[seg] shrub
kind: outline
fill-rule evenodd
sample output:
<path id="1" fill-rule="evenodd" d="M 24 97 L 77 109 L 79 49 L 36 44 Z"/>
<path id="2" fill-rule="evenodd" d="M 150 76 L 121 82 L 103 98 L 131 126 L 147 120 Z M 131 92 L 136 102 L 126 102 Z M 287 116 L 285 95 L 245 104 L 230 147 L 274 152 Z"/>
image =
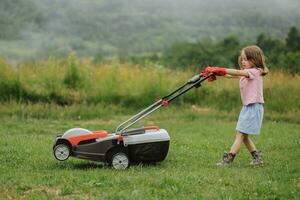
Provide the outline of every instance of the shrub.
<path id="1" fill-rule="evenodd" d="M 82 87 L 82 85 L 83 81 L 77 66 L 76 62 L 76 58 L 75 54 L 70 54 L 68 60 L 68 68 L 64 78 L 64 83 L 68 88 L 73 89 L 78 89 Z"/>

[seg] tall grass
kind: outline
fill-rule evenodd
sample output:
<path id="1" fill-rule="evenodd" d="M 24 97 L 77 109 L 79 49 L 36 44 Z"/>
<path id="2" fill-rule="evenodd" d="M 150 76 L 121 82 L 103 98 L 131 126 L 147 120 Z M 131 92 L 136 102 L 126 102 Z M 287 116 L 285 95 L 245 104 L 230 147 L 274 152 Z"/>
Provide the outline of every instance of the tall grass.
<path id="1" fill-rule="evenodd" d="M 178 70 L 174 70 L 153 64 L 146 67 L 112 61 L 100 64 L 96 64 L 89 60 L 78 60 L 75 55 L 71 55 L 67 60 L 59 60 L 51 58 L 45 61 L 29 63 L 24 63 L 14 66 L 0 60 L 0 101 L 5 102 L 12 101 L 17 102 L 38 103 L 50 103 L 60 105 L 66 105 L 81 104 L 90 105 L 99 103 L 105 105 L 117 104 L 130 108 L 143 107 L 167 94 L 179 86 L 186 81 L 196 73 L 189 69 L 182 71 Z M 266 108 L 272 113 L 281 115 L 293 113 L 299 113 L 300 107 L 300 85 L 299 87 L 300 76 L 278 71 L 272 72 L 265 77 L 265 94 Z M 227 79 L 219 77 L 217 81 L 211 83 L 205 82 L 201 88 L 189 92 L 185 95 L 179 98 L 175 103 L 189 103 L 204 107 L 212 107 L 216 109 L 229 111 L 239 108 L 241 104 L 239 94 L 238 79 Z"/>

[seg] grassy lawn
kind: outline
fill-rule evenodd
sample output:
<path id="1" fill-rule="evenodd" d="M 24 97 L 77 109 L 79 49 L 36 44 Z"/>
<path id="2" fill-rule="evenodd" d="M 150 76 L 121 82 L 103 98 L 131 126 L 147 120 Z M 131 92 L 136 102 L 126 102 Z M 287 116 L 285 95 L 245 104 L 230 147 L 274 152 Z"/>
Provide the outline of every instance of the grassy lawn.
<path id="1" fill-rule="evenodd" d="M 76 119 L 21 117 L 16 115 L 6 116 L 1 116 L 0 131 L 0 199 L 299 199 L 300 193 L 300 142 L 299 135 L 300 125 L 295 123 L 276 122 L 265 120 L 263 126 L 261 135 L 253 138 L 256 144 L 264 153 L 265 166 L 252 168 L 249 164 L 251 157 L 244 146 L 232 166 L 227 168 L 219 168 L 214 165 L 221 159 L 224 151 L 228 150 L 233 141 L 237 113 L 226 114 L 208 110 L 188 107 L 181 108 L 171 107 L 164 111 L 160 111 L 145 119 L 140 125 L 157 125 L 168 130 L 171 137 L 171 143 L 168 156 L 164 161 L 155 165 L 135 165 L 124 171 L 116 171 L 102 164 L 71 158 L 64 162 L 55 161 L 52 150 L 53 141 L 56 135 L 72 127 L 81 127 L 93 130 L 101 129 L 113 131 L 117 124 L 131 115 L 119 113 L 106 117 L 87 119 Z"/>

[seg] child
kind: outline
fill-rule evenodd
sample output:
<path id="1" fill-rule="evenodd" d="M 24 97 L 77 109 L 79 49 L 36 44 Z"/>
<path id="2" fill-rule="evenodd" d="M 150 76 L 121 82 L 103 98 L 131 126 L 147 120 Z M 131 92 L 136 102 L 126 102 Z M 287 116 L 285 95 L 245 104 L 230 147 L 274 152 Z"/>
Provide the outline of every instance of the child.
<path id="1" fill-rule="evenodd" d="M 232 163 L 241 146 L 242 143 L 244 143 L 251 154 L 253 158 L 251 165 L 259 165 L 263 163 L 260 150 L 258 151 L 253 142 L 249 136 L 252 135 L 257 135 L 259 134 L 263 118 L 263 112 L 264 114 L 263 105 L 264 101 L 263 94 L 263 78 L 262 76 L 266 75 L 269 71 L 265 63 L 265 58 L 263 53 L 261 49 L 257 46 L 248 46 L 242 49 L 239 59 L 240 70 L 231 69 L 216 67 L 207 67 L 204 72 L 207 73 L 212 73 L 218 76 L 223 76 L 231 78 L 234 77 L 240 77 L 240 81 L 239 81 L 241 98 L 243 105 L 239 117 L 236 128 L 237 133 L 236 134 L 235 140 L 229 152 L 224 154 L 222 162 L 221 162 L 216 165 L 221 166 L 228 165 Z"/>

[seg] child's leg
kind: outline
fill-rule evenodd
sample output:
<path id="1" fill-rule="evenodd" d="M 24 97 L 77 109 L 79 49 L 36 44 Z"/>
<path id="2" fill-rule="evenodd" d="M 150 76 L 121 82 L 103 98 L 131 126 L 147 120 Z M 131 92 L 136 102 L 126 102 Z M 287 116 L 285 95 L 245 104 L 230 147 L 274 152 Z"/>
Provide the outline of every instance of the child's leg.
<path id="1" fill-rule="evenodd" d="M 262 158 L 262 154 L 261 151 L 258 151 L 255 146 L 253 142 L 248 136 L 247 134 L 244 139 L 244 143 L 249 151 L 253 158 L 253 159 L 250 164 L 256 166 L 254 165 L 258 165 L 263 164 Z"/>
<path id="2" fill-rule="evenodd" d="M 245 144 L 249 152 L 252 153 L 252 152 L 257 151 L 257 150 L 253 142 L 246 133 L 244 139 L 244 144 Z"/>
<path id="3" fill-rule="evenodd" d="M 236 135 L 235 140 L 231 148 L 229 153 L 225 153 L 221 162 L 217 163 L 217 166 L 224 166 L 228 165 L 232 163 L 241 146 L 241 145 L 243 142 L 245 137 L 243 133 L 237 132 Z"/>
<path id="4" fill-rule="evenodd" d="M 235 154 L 233 155 L 237 154 L 241 147 L 241 145 L 243 142 L 246 134 L 240 133 L 242 132 L 237 132 L 236 135 L 235 140 L 230 150 L 230 153 Z"/>

